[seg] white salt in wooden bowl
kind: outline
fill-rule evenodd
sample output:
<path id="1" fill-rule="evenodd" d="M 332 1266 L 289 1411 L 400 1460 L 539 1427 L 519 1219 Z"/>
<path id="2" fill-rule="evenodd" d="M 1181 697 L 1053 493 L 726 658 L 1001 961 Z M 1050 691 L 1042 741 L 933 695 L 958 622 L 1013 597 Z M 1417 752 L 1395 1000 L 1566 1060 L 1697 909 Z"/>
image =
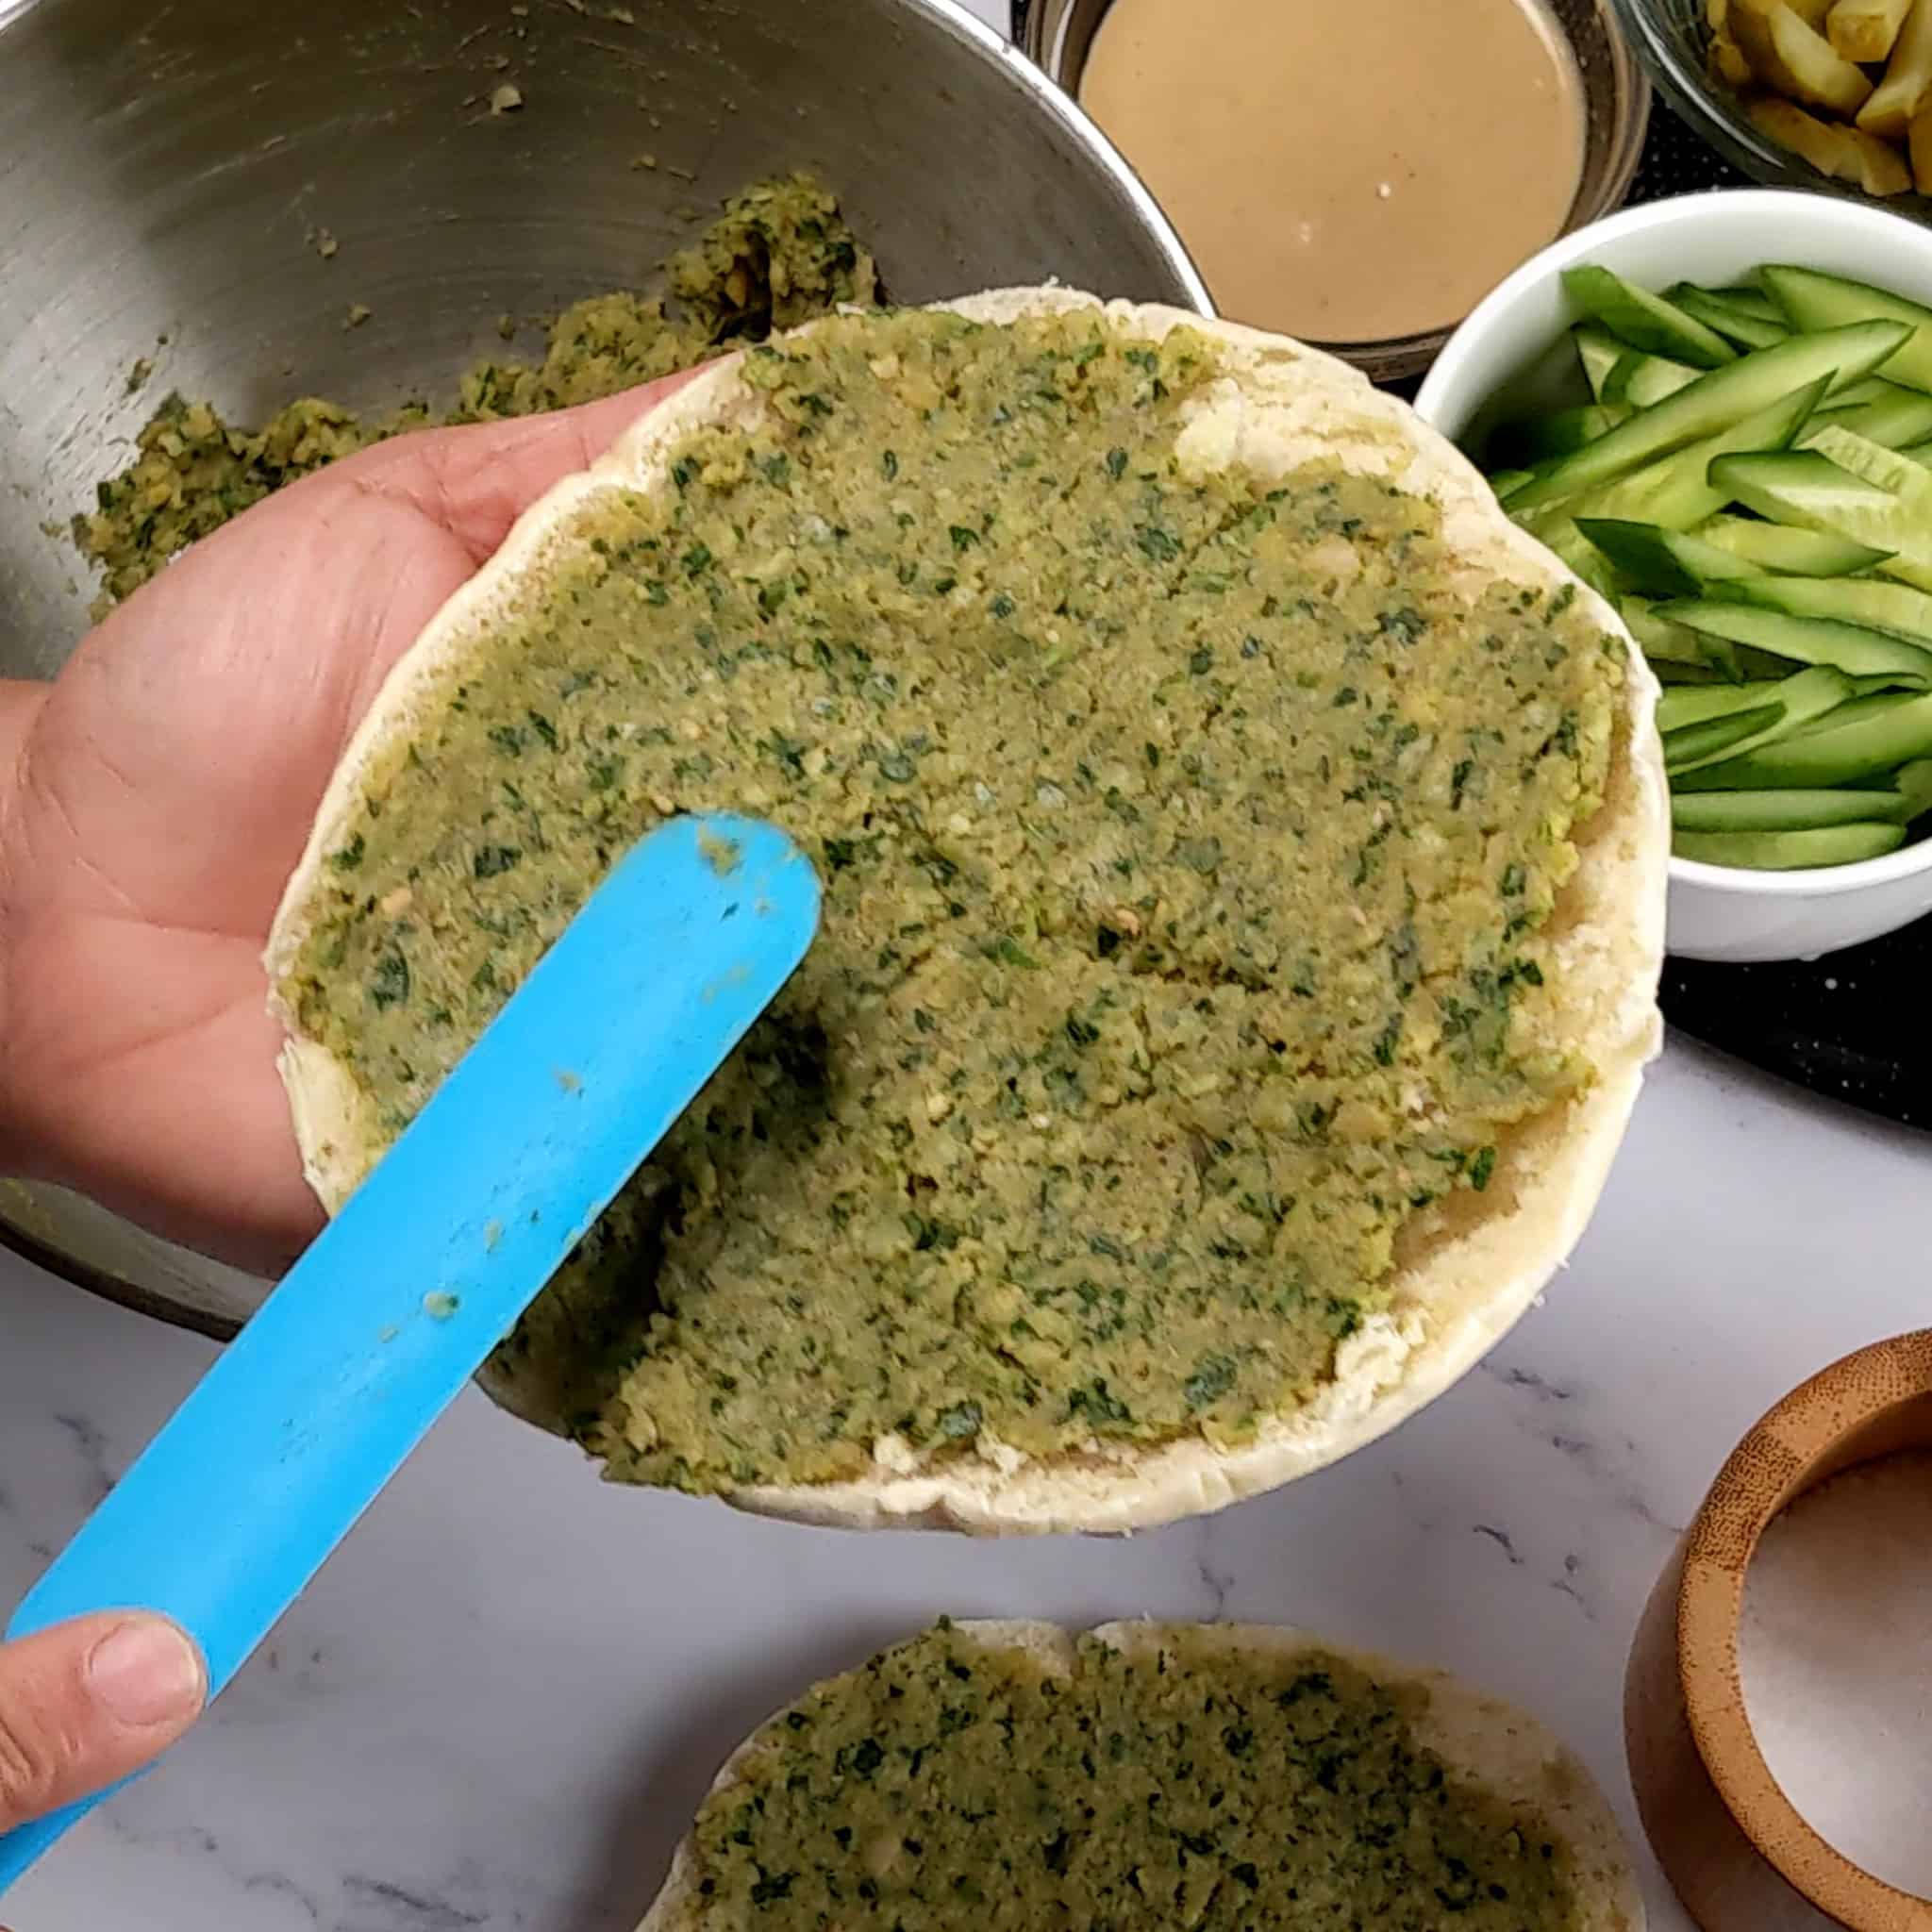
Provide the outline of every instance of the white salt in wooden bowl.
<path id="1" fill-rule="evenodd" d="M 1795 1499 L 1853 1468 L 1932 1446 L 1932 1328 L 1877 1343 L 1834 1364 L 1787 1396 L 1740 1442 L 1722 1470 L 1648 1603 L 1633 1645 L 1625 1685 L 1626 1746 L 1641 1820 L 1658 1858 L 1686 1908 L 1706 1932 L 1932 1932 L 1932 1902 L 1899 1890 L 1857 1866 L 1808 1824 L 1775 1781 L 1748 1720 L 1739 1664 L 1746 1574 L 1766 1527 Z M 1846 1616 L 1857 1616 L 1861 1576 L 1849 1565 L 1840 1584 Z"/>

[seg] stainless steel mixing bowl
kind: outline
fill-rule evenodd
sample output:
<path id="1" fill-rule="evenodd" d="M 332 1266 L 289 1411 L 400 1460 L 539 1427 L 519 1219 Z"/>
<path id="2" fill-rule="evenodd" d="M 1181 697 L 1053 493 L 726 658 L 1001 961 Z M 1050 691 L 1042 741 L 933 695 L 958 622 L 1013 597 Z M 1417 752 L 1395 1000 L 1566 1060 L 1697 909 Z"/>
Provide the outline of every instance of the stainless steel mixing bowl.
<path id="1" fill-rule="evenodd" d="M 0 0 L 0 675 L 51 675 L 84 631 L 90 586 L 65 541 L 51 535 L 122 462 L 156 399 L 170 389 L 212 399 L 236 420 L 256 420 L 300 391 L 367 407 L 445 391 L 455 372 L 493 348 L 499 314 L 538 315 L 585 294 L 632 285 L 691 236 L 693 217 L 756 178 L 808 165 L 834 189 L 902 302 L 1053 277 L 1110 293 L 1207 309 L 1207 293 L 1179 242 L 1128 169 L 1039 70 L 947 0 L 317 0 L 289 9 L 252 0 L 190 0 L 132 12 L 119 0 Z M 111 1298 L 221 1337 L 232 1332 L 266 1293 L 266 1283 L 168 1244 L 61 1191 L 0 1182 L 0 1240 Z M 140 358 L 154 363 L 148 385 L 130 393 L 127 375 Z M 491 94 L 508 86 L 522 105 L 492 113 Z M 343 326 L 352 303 L 373 311 L 360 328 Z"/>

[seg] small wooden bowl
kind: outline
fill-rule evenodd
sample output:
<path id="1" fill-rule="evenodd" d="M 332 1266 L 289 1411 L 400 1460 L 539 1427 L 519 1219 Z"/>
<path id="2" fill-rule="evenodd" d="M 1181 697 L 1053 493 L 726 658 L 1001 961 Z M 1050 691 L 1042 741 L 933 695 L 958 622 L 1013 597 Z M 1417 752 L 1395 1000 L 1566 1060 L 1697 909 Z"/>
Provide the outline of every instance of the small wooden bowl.
<path id="1" fill-rule="evenodd" d="M 1633 1645 L 1625 1684 L 1625 1742 L 1640 1812 L 1654 1850 L 1687 1910 L 1708 1932 L 1932 1932 L 1932 1902 L 1900 1891 L 1854 1865 L 1805 1823 L 1773 1778 L 1748 1724 L 1740 1682 L 1739 1638 L 1745 1574 L 1764 1529 L 1794 1498 L 1852 1467 L 1908 1450 L 1932 1449 L 1932 1328 L 1876 1343 L 1834 1364 L 1788 1395 L 1753 1428 L 1725 1463 L 1649 1601 Z"/>

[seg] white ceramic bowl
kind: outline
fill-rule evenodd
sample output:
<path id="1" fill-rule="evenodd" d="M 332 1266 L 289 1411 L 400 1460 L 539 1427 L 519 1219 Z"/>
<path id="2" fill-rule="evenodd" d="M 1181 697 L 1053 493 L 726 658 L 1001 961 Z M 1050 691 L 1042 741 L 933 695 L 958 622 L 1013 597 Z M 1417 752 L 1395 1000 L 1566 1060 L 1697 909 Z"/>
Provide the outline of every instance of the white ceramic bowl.
<path id="1" fill-rule="evenodd" d="M 1653 203 L 1625 210 L 1557 241 L 1502 282 L 1455 332 L 1422 388 L 1415 406 L 1427 422 L 1459 442 L 1497 396 L 1530 383 L 1574 316 L 1560 287 L 1562 270 L 1583 262 L 1599 263 L 1654 290 L 1683 279 L 1722 285 L 1766 262 L 1797 263 L 1862 279 L 1932 305 L 1932 230 L 1880 209 L 1790 191 L 1728 191 Z M 1813 958 L 1890 933 L 1932 910 L 1932 839 L 1923 838 L 1886 857 L 1834 868 L 1765 874 L 1672 858 L 1666 942 L 1672 954 L 1701 959 L 1747 962 Z"/>

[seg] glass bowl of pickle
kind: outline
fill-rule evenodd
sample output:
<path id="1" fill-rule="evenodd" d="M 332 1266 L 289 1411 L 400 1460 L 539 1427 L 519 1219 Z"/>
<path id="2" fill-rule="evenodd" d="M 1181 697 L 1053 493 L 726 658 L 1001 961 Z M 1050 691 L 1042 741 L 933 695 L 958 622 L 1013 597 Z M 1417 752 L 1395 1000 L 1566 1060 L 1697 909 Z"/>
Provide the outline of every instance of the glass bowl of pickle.
<path id="1" fill-rule="evenodd" d="M 1707 143 L 1757 182 L 1874 200 L 1923 221 L 1932 213 L 1932 0 L 1612 0 L 1621 27 L 1665 101 Z"/>

